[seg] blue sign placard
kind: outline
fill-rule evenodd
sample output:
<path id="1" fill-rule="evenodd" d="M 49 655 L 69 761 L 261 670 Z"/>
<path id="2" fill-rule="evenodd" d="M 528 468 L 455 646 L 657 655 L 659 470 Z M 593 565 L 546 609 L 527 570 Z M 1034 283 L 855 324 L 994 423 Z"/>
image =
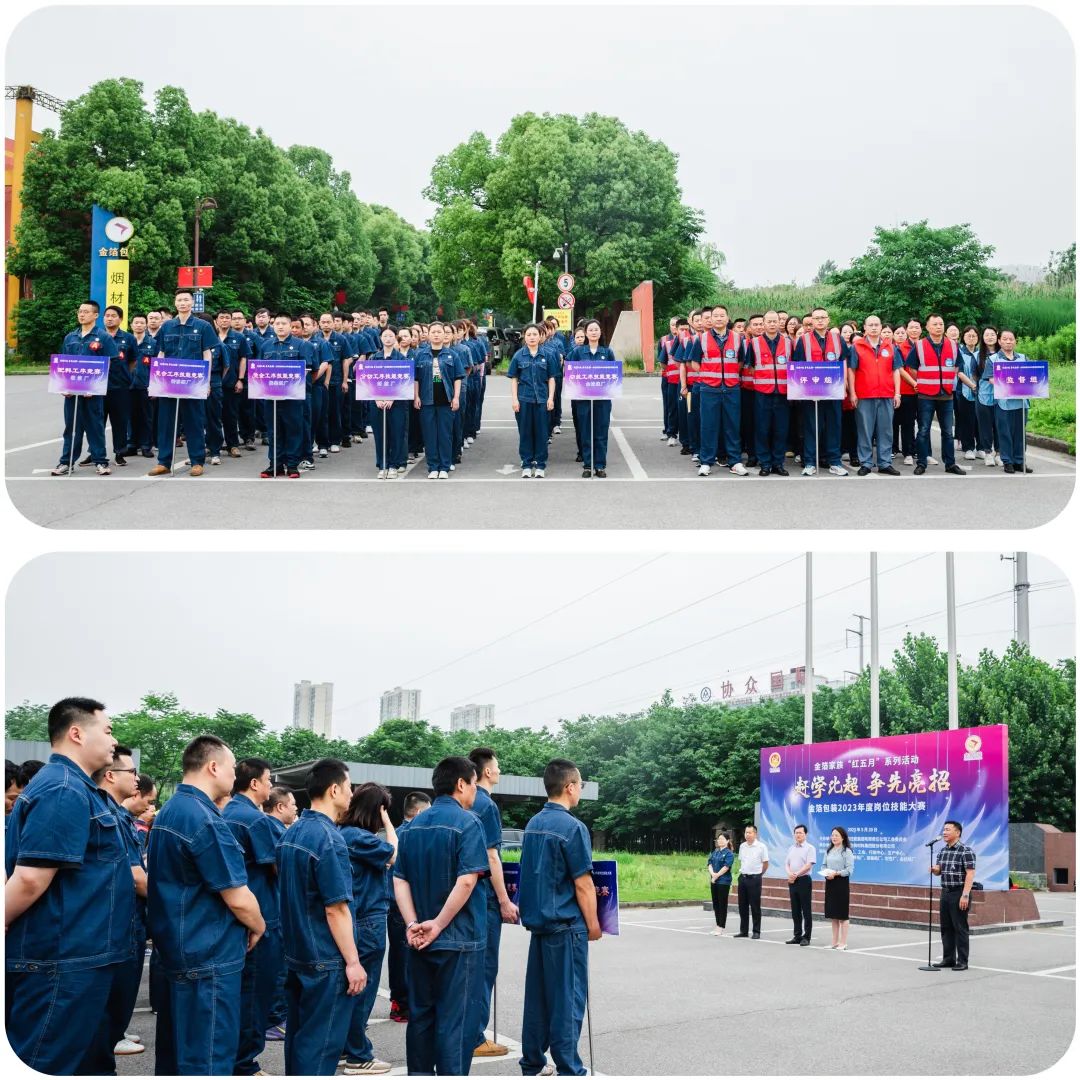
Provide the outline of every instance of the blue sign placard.
<path id="1" fill-rule="evenodd" d="M 1049 366 L 1047 361 L 1009 361 L 995 360 L 993 375 L 994 396 L 996 400 L 1043 398 L 1049 398 Z"/>

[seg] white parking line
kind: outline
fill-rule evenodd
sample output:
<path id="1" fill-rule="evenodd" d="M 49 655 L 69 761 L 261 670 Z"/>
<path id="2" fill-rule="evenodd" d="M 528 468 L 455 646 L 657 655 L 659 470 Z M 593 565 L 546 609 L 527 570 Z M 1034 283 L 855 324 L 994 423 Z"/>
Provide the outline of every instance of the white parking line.
<path id="1" fill-rule="evenodd" d="M 867 953 L 879 950 L 911 947 L 915 945 L 926 945 L 926 939 L 925 937 L 917 941 L 866 947 L 846 950 L 857 953 Z"/>
<path id="2" fill-rule="evenodd" d="M 1030 973 L 1036 975 L 1052 975 L 1068 971 L 1075 971 L 1077 965 L 1073 964 Z"/>
<path id="3" fill-rule="evenodd" d="M 610 431 L 627 462 L 634 480 L 643 480 L 648 479 L 648 475 L 632 449 L 621 427 L 613 426 Z"/>

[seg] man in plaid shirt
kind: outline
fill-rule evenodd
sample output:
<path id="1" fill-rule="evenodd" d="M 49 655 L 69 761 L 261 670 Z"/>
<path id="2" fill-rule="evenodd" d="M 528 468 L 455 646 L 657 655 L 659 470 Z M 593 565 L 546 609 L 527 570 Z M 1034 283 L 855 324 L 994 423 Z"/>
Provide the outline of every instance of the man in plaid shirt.
<path id="1" fill-rule="evenodd" d="M 932 867 L 932 873 L 941 877 L 940 924 L 943 954 L 941 959 L 932 965 L 937 968 L 951 967 L 954 971 L 967 970 L 969 941 L 968 914 L 971 887 L 974 879 L 976 859 L 973 849 L 960 842 L 962 824 L 951 820 L 944 823 L 943 834 L 946 845 L 940 852 L 938 863 Z"/>

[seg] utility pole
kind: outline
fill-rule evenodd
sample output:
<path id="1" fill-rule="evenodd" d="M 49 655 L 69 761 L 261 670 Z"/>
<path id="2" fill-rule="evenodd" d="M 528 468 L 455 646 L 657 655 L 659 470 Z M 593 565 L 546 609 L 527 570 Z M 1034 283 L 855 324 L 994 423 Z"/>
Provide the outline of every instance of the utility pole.
<path id="1" fill-rule="evenodd" d="M 947 627 L 948 643 L 948 730 L 958 730 L 957 641 L 955 586 L 955 554 L 947 551 L 946 556 Z"/>
<path id="2" fill-rule="evenodd" d="M 880 622 L 878 598 L 878 553 L 870 553 L 871 611 L 871 701 L 870 734 L 873 739 L 880 737 L 880 677 L 879 634 Z"/>
<path id="3" fill-rule="evenodd" d="M 1015 636 L 1017 641 L 1030 648 L 1029 596 L 1030 586 L 1028 571 L 1028 553 L 1019 551 L 1015 553 L 1014 572 L 1014 591 L 1015 597 L 1016 631 Z"/>
<path id="4" fill-rule="evenodd" d="M 804 743 L 810 745 L 813 741 L 813 696 L 814 684 L 813 661 L 813 574 L 812 553 L 807 552 L 805 558 L 806 593 L 805 612 L 805 652 L 804 719 Z"/>
<path id="5" fill-rule="evenodd" d="M 869 616 L 854 614 L 851 616 L 859 620 L 859 630 L 848 628 L 845 631 L 845 635 L 855 634 L 859 639 L 859 672 L 865 671 L 864 652 L 865 634 L 864 627 L 864 623 L 871 620 Z"/>

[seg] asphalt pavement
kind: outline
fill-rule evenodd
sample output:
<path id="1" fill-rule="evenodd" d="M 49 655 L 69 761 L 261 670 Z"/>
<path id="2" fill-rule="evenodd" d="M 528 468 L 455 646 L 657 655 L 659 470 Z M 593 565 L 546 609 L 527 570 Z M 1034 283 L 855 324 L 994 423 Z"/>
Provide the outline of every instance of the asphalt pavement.
<path id="1" fill-rule="evenodd" d="M 903 476 L 803 477 L 789 458 L 790 477 L 735 477 L 725 469 L 701 479 L 687 457 L 661 440 L 660 385 L 657 378 L 627 378 L 623 398 L 613 406 L 607 479 L 582 479 L 568 406 L 561 435 L 554 437 L 546 479 L 522 480 L 508 381 L 500 375 L 490 377 L 481 434 L 448 481 L 429 481 L 422 457 L 402 479 L 378 481 L 371 438 L 324 460 L 298 480 L 258 478 L 266 460 L 265 447 L 207 469 L 202 477 L 189 477 L 180 448 L 175 476 L 148 478 L 153 461 L 137 457 L 105 478 L 80 468 L 73 477 L 49 476 L 59 457 L 63 421 L 60 399 L 46 392 L 47 376 L 6 376 L 6 488 L 15 507 L 30 521 L 50 528 L 257 529 L 445 529 L 546 527 L 555 529 L 940 528 L 1028 528 L 1049 522 L 1064 508 L 1074 490 L 1075 462 L 1069 455 L 1031 448 L 1032 476 L 1007 475 L 978 461 L 960 463 L 970 468 L 967 477 L 948 475 L 939 464 L 917 478 L 896 459 Z"/>
<path id="2" fill-rule="evenodd" d="M 764 917 L 761 940 L 711 937 L 712 917 L 700 908 L 623 909 L 620 934 L 589 946 L 593 1064 L 597 1075 L 1009 1075 L 1038 1073 L 1060 1061 L 1073 1039 L 1076 1008 L 1076 897 L 1070 893 L 1039 893 L 1040 914 L 1063 921 L 1064 926 L 973 936 L 969 971 L 922 972 L 918 967 L 927 959 L 927 936 L 917 928 L 851 927 L 847 953 L 829 950 L 828 925 L 816 921 L 810 948 L 786 946 L 792 925 L 788 919 Z M 518 1075 L 527 933 L 520 927 L 503 928 L 498 995 L 498 1040 L 511 1049 L 505 1058 L 474 1060 L 472 1075 Z M 405 1026 L 390 1021 L 385 975 L 370 1030 L 376 1056 L 392 1064 L 395 1075 L 405 1073 Z M 148 1048 L 144 1054 L 116 1059 L 119 1074 L 153 1074 L 154 1017 L 149 1011 L 145 985 L 131 1026 Z M 283 1044 L 271 1043 L 259 1060 L 266 1073 L 284 1075 Z M 588 1029 L 582 1028 L 581 1059 L 589 1066 Z"/>

